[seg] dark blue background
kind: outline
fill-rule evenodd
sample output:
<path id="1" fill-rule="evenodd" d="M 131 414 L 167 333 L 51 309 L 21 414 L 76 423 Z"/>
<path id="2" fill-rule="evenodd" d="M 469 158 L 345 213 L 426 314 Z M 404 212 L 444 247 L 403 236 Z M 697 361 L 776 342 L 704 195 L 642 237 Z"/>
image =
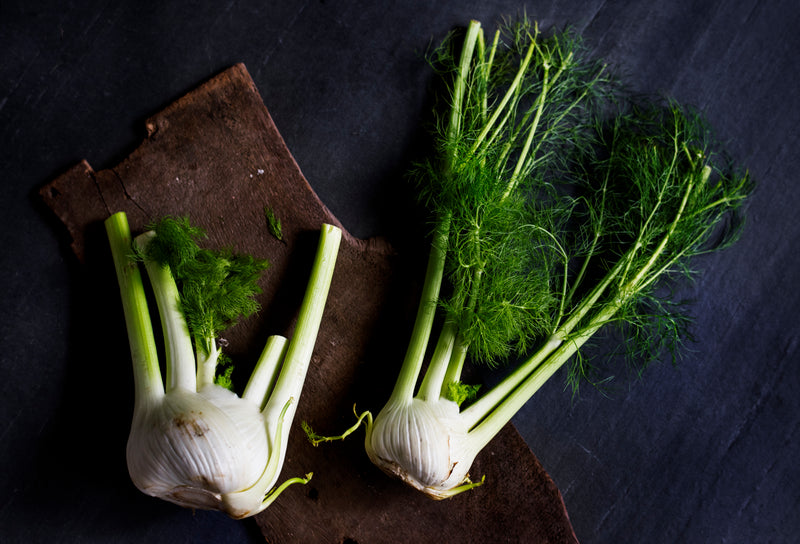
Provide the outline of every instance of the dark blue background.
<path id="1" fill-rule="evenodd" d="M 124 460 L 131 388 L 127 366 L 111 359 L 103 366 L 86 365 L 82 354 L 103 349 L 105 339 L 92 335 L 92 321 L 74 322 L 76 293 L 89 293 L 57 223 L 36 197 L 38 188 L 84 157 L 98 170 L 115 165 L 143 140 L 145 118 L 231 64 L 243 60 L 303 172 L 326 205 L 358 237 L 385 235 L 403 251 L 424 251 L 422 242 L 403 233 L 403 218 L 394 201 L 424 114 L 430 72 L 420 56 L 430 42 L 475 17 L 489 26 L 503 16 L 526 12 L 544 27 L 572 25 L 640 90 L 666 93 L 703 110 L 732 154 L 759 183 L 749 204 L 747 229 L 737 247 L 697 263 L 704 273 L 679 292 L 692 303 L 694 339 L 677 367 L 664 363 L 649 368 L 640 382 L 622 375 L 608 395 L 585 387 L 574 400 L 557 374 L 514 419 L 518 429 L 561 489 L 578 537 L 584 543 L 797 542 L 800 537 L 800 481 L 798 477 L 800 394 L 798 351 L 799 133 L 800 14 L 795 0 L 678 2 L 344 1 L 178 2 L 1 0 L 0 5 L 0 305 L 0 458 L 0 542 L 264 542 L 254 522 L 233 522 L 219 514 L 184 510 L 139 494 L 128 481 Z M 458 542 L 457 535 L 442 535 L 442 542 Z"/>

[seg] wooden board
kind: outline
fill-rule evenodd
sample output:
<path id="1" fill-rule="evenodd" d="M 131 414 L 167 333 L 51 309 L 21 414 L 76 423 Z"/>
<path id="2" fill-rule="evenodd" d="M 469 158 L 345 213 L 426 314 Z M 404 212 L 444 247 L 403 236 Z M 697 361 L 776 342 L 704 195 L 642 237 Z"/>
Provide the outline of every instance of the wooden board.
<path id="1" fill-rule="evenodd" d="M 306 486 L 293 486 L 255 520 L 269 543 L 440 543 L 445 541 L 478 542 L 576 543 L 560 492 L 511 424 L 477 458 L 472 470 L 473 479 L 486 475 L 486 485 L 446 501 L 434 501 L 383 474 L 366 459 L 362 433 L 342 443 L 311 447 L 298 425 L 306 419 L 322 432 L 338 432 L 353 422 L 352 405 L 377 412 L 385 401 L 399 367 L 416 300 L 413 285 L 396 274 L 400 259 L 383 239 L 360 240 L 345 233 L 322 326 L 295 421 L 281 480 L 314 471 L 313 480 Z M 133 231 L 141 231 L 150 221 L 166 214 L 186 215 L 209 232 L 209 245 L 229 247 L 269 259 L 271 266 L 263 281 L 262 312 L 229 331 L 226 350 L 244 370 L 233 379 L 243 384 L 268 334 L 289 334 L 307 279 L 321 223 L 340 224 L 315 195 L 283 141 L 244 66 L 236 64 L 146 121 L 147 138 L 117 166 L 96 172 L 85 160 L 45 186 L 39 193 L 67 229 L 75 255 L 89 266 L 101 266 L 97 255 L 103 220 L 114 211 L 126 211 Z M 268 234 L 263 210 L 267 205 L 283 220 L 285 240 L 279 241 Z M 118 296 L 110 288 L 105 296 Z M 386 361 L 386 352 L 396 354 Z"/>

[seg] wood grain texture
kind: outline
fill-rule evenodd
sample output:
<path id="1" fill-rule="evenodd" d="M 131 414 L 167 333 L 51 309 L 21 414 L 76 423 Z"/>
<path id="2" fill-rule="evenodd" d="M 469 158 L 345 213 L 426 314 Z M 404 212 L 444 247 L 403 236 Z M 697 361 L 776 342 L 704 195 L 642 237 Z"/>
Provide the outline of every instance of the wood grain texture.
<path id="1" fill-rule="evenodd" d="M 295 422 L 281 480 L 314 471 L 310 485 L 290 487 L 257 521 L 267 542 L 284 543 L 394 542 L 441 543 L 443 538 L 471 542 L 512 542 L 570 543 L 577 542 L 558 489 L 511 424 L 477 458 L 472 470 L 473 477 L 487 476 L 485 486 L 447 501 L 436 502 L 387 477 L 369 463 L 358 437 L 340 444 L 312 448 L 299 429 L 299 421 L 308 420 L 322 432 L 339 430 L 353 422 L 352 405 L 378 410 L 387 396 L 400 362 L 406 329 L 414 310 L 415 290 L 396 273 L 398 256 L 382 239 L 359 240 L 345 233 L 324 318 Z M 253 362 L 269 334 L 291 334 L 295 311 L 301 299 L 315 249 L 318 229 L 323 222 L 341 225 L 315 195 L 283 141 L 244 66 L 236 64 L 146 121 L 147 139 L 117 166 L 96 172 L 84 160 L 44 187 L 39 193 L 69 231 L 73 252 L 83 262 L 93 246 L 86 239 L 111 212 L 126 211 L 133 231 L 141 231 L 150 221 L 164 215 L 187 215 L 208 231 L 210 246 L 227 246 L 271 260 L 271 266 L 262 283 L 262 314 L 241 323 L 226 336 L 227 352 L 236 359 Z M 284 223 L 284 241 L 269 236 L 263 209 L 268 205 Z M 377 355 L 395 350 L 398 356 L 388 362 Z"/>

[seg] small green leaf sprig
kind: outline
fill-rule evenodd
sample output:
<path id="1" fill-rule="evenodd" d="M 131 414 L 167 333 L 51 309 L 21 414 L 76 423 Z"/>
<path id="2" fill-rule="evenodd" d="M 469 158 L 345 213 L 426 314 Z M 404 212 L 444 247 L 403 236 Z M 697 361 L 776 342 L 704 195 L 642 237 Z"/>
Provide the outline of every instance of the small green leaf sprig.
<path id="1" fill-rule="evenodd" d="M 206 355 L 214 351 L 214 343 L 220 334 L 243 318 L 249 317 L 260 309 L 255 296 L 262 292 L 258 282 L 262 274 L 269 266 L 269 262 L 249 255 L 234 253 L 231 249 L 213 250 L 200 247 L 200 241 L 206 238 L 206 233 L 202 228 L 192 225 L 187 217 L 176 217 L 166 216 L 148 227 L 155 235 L 145 248 L 147 258 L 151 259 L 163 267 L 169 268 L 178 286 L 180 297 L 180 307 L 195 345 Z M 230 387 L 230 365 L 220 365 L 222 371 L 217 377 L 224 386 Z"/>

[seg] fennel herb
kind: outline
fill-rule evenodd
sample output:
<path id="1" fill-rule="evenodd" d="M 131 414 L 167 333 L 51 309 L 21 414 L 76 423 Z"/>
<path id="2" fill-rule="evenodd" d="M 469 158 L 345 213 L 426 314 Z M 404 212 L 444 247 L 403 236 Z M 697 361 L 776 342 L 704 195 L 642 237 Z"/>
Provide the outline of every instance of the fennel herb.
<path id="1" fill-rule="evenodd" d="M 440 153 L 413 172 L 423 202 L 443 230 L 447 229 L 446 250 L 439 256 L 446 261 L 445 274 L 451 294 L 440 302 L 448 318 L 455 323 L 457 349 L 469 345 L 471 357 L 481 362 L 491 362 L 527 348 L 528 339 L 550 328 L 550 310 L 555 302 L 547 287 L 555 268 L 562 266 L 565 256 L 551 232 L 567 219 L 571 207 L 548 189 L 551 178 L 568 167 L 571 149 L 587 143 L 588 113 L 611 87 L 604 65 L 586 60 L 579 40 L 568 32 L 544 38 L 536 25 L 523 21 L 497 32 L 487 51 L 480 28 L 476 32 L 476 51 L 461 53 L 468 69 L 457 72 L 453 88 L 451 121 L 438 137 Z M 446 54 L 449 44 L 443 45 L 436 60 L 445 66 L 452 65 Z M 535 192 L 546 198 L 546 205 L 532 206 L 529 197 Z"/>
<path id="2" fill-rule="evenodd" d="M 586 59 L 578 39 L 567 32 L 543 37 L 537 26 L 526 21 L 507 27 L 487 45 L 479 22 L 469 24 L 457 61 L 448 55 L 448 41 L 436 57 L 449 67 L 449 115 L 438 124 L 436 157 L 417 166 L 413 177 L 433 219 L 431 248 L 417 315 L 405 357 L 391 396 L 374 421 L 365 412 L 358 419 L 367 423 L 365 449 L 374 464 L 432 497 L 441 500 L 481 484 L 470 480 L 467 473 L 476 455 L 551 376 L 568 362 L 567 380 L 575 390 L 583 379 L 595 380 L 600 369 L 580 349 L 601 327 L 619 325 L 633 358 L 642 363 L 678 349 L 687 319 L 660 291 L 673 277 L 690 273 L 690 259 L 732 244 L 738 232 L 739 209 L 752 188 L 748 175 L 720 169 L 702 117 L 674 102 L 634 104 L 623 94 L 603 64 Z M 522 361 L 499 383 L 462 408 L 461 374 L 467 357 L 473 362 L 493 364 L 516 357 Z M 424 374 L 422 368 L 437 315 L 441 317 L 441 329 Z M 309 433 L 314 444 L 328 439 Z"/>

